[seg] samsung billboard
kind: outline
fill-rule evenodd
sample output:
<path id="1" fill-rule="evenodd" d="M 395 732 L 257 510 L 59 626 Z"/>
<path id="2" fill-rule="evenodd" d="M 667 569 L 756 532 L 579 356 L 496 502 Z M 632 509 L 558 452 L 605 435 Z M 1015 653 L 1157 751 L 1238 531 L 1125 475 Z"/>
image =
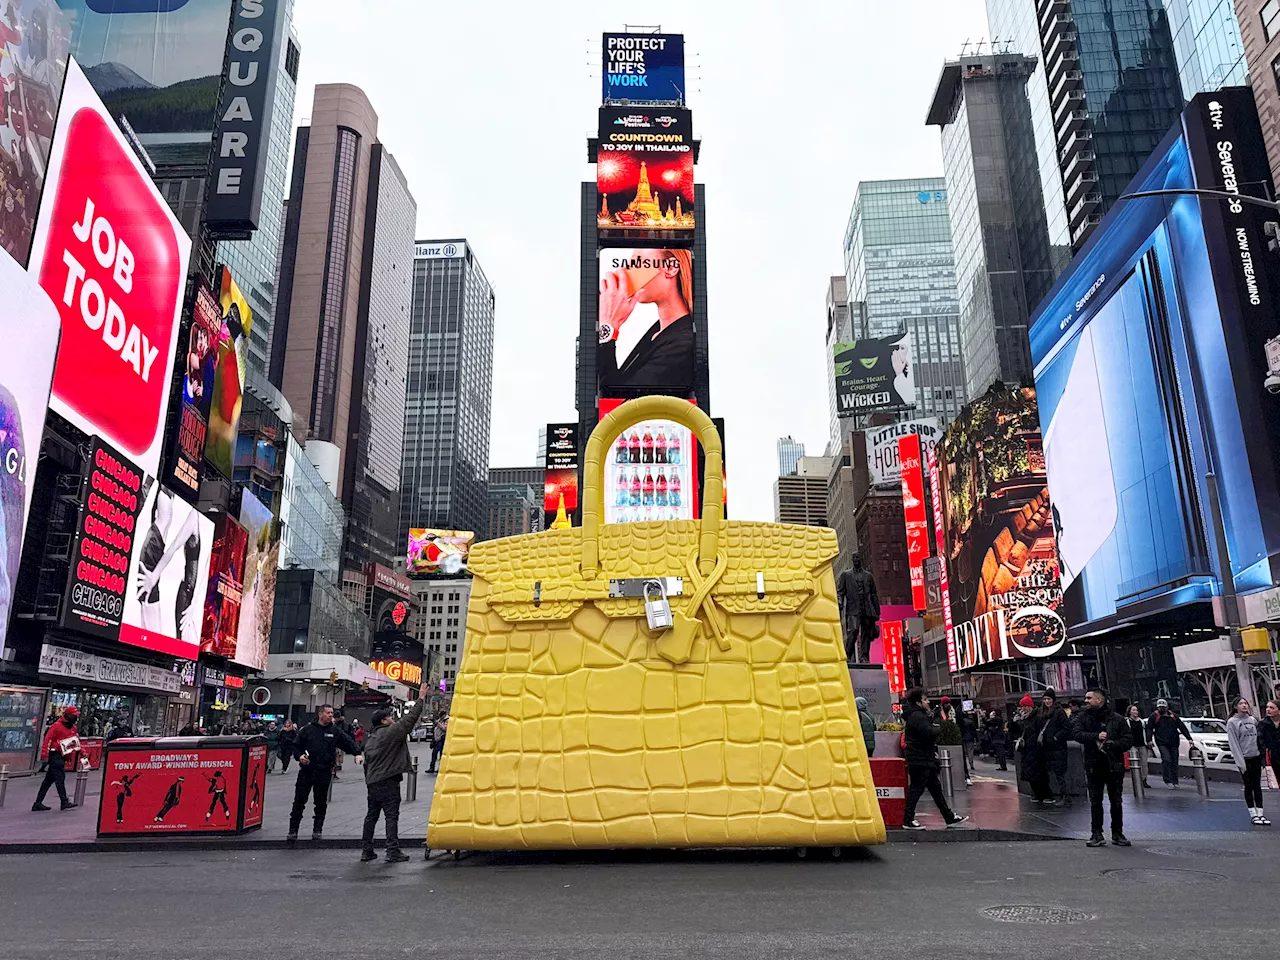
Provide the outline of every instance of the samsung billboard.
<path id="1" fill-rule="evenodd" d="M 1128 188 L 1128 192 L 1174 191 L 1120 202 L 1114 207 L 1034 314 L 1030 335 L 1064 594 L 1062 610 L 1074 637 L 1095 634 L 1198 602 L 1206 604 L 1220 589 L 1209 474 L 1216 476 L 1232 578 L 1241 594 L 1271 586 L 1280 552 L 1280 398 L 1267 393 L 1265 343 L 1280 332 L 1275 309 L 1280 260 L 1268 249 L 1264 226 L 1276 213 L 1235 198 L 1243 192 L 1270 196 L 1271 180 L 1252 93 L 1242 86 L 1197 96 Z M 1222 200 L 1175 192 L 1194 188 L 1221 191 Z"/>

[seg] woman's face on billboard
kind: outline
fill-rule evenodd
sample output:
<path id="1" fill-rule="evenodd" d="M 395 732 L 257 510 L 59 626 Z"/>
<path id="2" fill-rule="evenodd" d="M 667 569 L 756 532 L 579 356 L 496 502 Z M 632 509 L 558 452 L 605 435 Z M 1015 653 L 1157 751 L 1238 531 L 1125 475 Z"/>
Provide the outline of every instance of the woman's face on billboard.
<path id="1" fill-rule="evenodd" d="M 679 281 L 680 269 L 678 260 L 668 255 L 663 257 L 663 263 L 655 276 L 637 289 L 635 297 L 637 303 L 660 303 L 679 293 Z"/>
<path id="2" fill-rule="evenodd" d="M 891 360 L 893 370 L 896 376 L 904 376 L 908 371 L 910 359 L 909 355 L 909 351 L 905 344 L 900 343 L 893 348 Z"/>

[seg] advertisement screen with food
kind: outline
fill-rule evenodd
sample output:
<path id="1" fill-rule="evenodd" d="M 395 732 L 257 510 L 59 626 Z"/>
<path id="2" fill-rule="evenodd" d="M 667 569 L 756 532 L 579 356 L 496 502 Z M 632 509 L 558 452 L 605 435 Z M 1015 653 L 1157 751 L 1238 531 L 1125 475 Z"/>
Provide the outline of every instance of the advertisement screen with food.
<path id="1" fill-rule="evenodd" d="M 937 457 L 943 505 L 949 590 L 958 669 L 965 670 L 1004 660 L 1049 657 L 1066 652 L 1066 626 L 1058 610 L 1063 602 L 1052 513 L 1034 388 L 1001 389 L 993 386 L 986 395 L 966 406 L 947 431 Z"/>
<path id="2" fill-rule="evenodd" d="M 631 397 L 654 391 L 690 396 L 694 388 L 696 351 L 694 313 L 693 256 L 690 250 L 666 248 L 607 248 L 599 252 L 599 304 L 597 370 L 601 397 Z"/>
<path id="3" fill-rule="evenodd" d="M 604 466 L 604 523 L 623 523 L 656 520 L 696 519 L 698 515 L 697 479 L 698 473 L 698 454 L 696 441 L 691 431 L 671 421 L 653 420 L 640 423 L 623 432 L 607 453 Z M 602 419 L 623 401 L 600 401 L 599 413 Z"/>
<path id="4" fill-rule="evenodd" d="M 411 528 L 408 535 L 407 560 L 407 572 L 412 575 L 431 575 L 435 574 L 454 575 L 462 572 L 465 568 L 470 548 L 476 538 L 473 531 L 459 531 L 428 528 Z"/>

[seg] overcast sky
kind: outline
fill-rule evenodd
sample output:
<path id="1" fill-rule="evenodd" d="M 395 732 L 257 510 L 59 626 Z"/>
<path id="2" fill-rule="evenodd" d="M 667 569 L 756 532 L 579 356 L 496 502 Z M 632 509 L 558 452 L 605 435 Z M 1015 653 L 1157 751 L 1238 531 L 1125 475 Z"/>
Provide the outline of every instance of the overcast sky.
<path id="1" fill-rule="evenodd" d="M 595 177 L 585 146 L 600 98 L 600 33 L 642 23 L 685 34 L 690 108 L 702 146 L 697 181 L 705 186 L 712 415 L 725 417 L 731 517 L 771 520 L 777 437 L 791 434 L 821 455 L 828 431 L 825 295 L 829 275 L 843 273 L 842 241 L 857 181 L 942 174 L 938 131 L 922 122 L 943 61 L 987 33 L 983 0 L 789 0 L 689 0 L 626 5 L 567 0 L 440 3 L 417 0 L 297 0 L 295 21 L 303 51 L 295 122 L 309 117 L 315 83 L 348 82 L 364 88 L 380 118 L 379 137 L 401 164 L 418 204 L 418 239 L 466 237 L 497 292 L 491 466 L 533 465 L 539 425 L 576 418 L 574 385 L 579 273 L 579 182 Z"/>

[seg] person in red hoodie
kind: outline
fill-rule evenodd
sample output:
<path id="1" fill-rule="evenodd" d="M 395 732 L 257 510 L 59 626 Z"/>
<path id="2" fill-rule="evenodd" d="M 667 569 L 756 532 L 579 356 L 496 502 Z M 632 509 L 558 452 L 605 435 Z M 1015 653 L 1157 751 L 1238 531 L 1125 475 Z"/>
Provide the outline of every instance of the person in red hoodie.
<path id="1" fill-rule="evenodd" d="M 41 748 L 40 758 L 48 763 L 47 771 L 32 808 L 33 811 L 47 811 L 51 809 L 42 802 L 51 786 L 55 788 L 59 796 L 62 811 L 78 806 L 68 798 L 65 785 L 65 775 L 68 768 L 74 770 L 81 748 L 77 730 L 79 711 L 75 706 L 68 706 L 60 718 L 51 725 L 45 735 Z"/>

